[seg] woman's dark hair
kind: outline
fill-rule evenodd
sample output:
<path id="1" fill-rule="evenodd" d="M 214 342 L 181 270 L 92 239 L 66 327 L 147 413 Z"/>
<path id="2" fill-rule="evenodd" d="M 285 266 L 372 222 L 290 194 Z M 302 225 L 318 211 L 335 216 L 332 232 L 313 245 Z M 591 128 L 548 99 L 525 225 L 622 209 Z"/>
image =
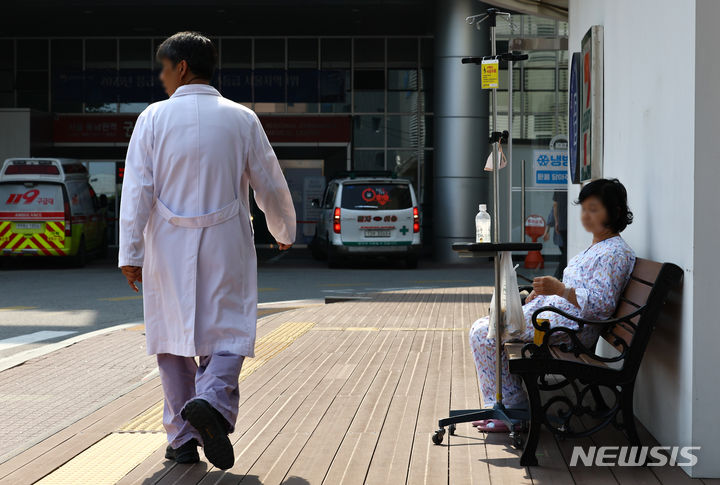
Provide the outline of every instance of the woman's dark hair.
<path id="1" fill-rule="evenodd" d="M 184 59 L 187 62 L 189 70 L 199 77 L 209 80 L 212 78 L 217 63 L 218 55 L 215 47 L 210 39 L 197 32 L 191 31 L 185 31 L 174 34 L 161 43 L 156 52 L 156 59 L 159 61 L 166 59 L 170 60 L 174 66 Z"/>
<path id="2" fill-rule="evenodd" d="M 627 191 L 621 182 L 617 179 L 599 179 L 591 182 L 583 187 L 575 204 L 579 204 L 590 197 L 595 196 L 599 199 L 607 211 L 608 219 L 606 226 L 610 228 L 615 232 L 620 233 L 633 221 L 633 214 L 629 209 L 627 202 Z"/>

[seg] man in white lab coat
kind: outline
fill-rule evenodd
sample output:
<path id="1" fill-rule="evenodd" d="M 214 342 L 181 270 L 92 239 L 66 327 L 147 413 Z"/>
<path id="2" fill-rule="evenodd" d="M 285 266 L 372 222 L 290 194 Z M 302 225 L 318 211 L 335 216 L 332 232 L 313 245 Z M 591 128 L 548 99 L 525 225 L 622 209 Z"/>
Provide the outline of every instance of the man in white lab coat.
<path id="1" fill-rule="evenodd" d="M 156 58 L 164 65 L 160 77 L 170 98 L 148 106 L 138 117 L 128 147 L 121 198 L 118 264 L 131 287 L 138 292 L 135 282 L 142 282 L 147 354 L 156 354 L 165 397 L 163 420 L 169 443 L 165 456 L 184 463 L 198 461 L 197 445 L 201 445 L 210 463 L 224 470 L 235 462 L 228 434 L 233 432 L 238 411 L 238 376 L 245 357 L 254 357 L 257 309 L 256 254 L 249 208 L 249 186 L 253 188 L 256 204 L 265 214 L 268 228 L 280 250 L 288 250 L 296 237 L 296 216 L 291 195 L 276 156 L 255 112 L 223 97 L 210 83 L 218 57 L 211 40 L 195 32 L 179 32 L 159 45 Z M 193 357 L 199 356 L 199 368 Z"/>

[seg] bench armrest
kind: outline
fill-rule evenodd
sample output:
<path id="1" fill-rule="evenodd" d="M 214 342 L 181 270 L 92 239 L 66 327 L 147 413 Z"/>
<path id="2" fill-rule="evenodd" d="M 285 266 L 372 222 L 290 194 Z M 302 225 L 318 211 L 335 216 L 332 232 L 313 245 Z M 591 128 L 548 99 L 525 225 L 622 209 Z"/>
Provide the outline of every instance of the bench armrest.
<path id="1" fill-rule="evenodd" d="M 630 326 L 633 330 L 637 329 L 636 324 L 631 320 L 645 311 L 646 306 L 642 306 L 635 311 L 622 317 L 604 320 L 589 320 L 574 316 L 554 306 L 544 306 L 535 310 L 531 317 L 532 323 L 537 332 L 543 332 L 542 344 L 530 343 L 523 347 L 523 358 L 528 351 L 531 358 L 547 358 L 550 354 L 550 336 L 556 333 L 564 333 L 569 337 L 570 343 L 563 343 L 558 346 L 562 352 L 571 352 L 576 356 L 583 354 L 587 355 L 593 359 L 604 362 L 616 362 L 622 360 L 626 357 L 630 343 L 613 333 L 615 339 L 614 344 L 623 350 L 618 356 L 609 358 L 596 355 L 594 351 L 585 347 L 577 336 L 578 332 L 582 330 L 585 325 L 600 325 L 608 327 L 622 322 Z M 549 322 L 538 323 L 537 318 L 539 314 L 547 311 L 556 313 L 577 323 L 579 327 L 578 330 L 562 326 L 550 327 Z"/>
<path id="2" fill-rule="evenodd" d="M 538 330 L 545 331 L 548 329 L 537 323 L 537 318 L 539 314 L 548 311 L 564 316 L 566 318 L 576 322 L 582 330 L 584 325 L 613 325 L 622 322 L 629 324 L 634 330 L 638 327 L 631 320 L 645 311 L 646 306 L 639 307 L 636 311 L 621 317 L 613 319 L 601 320 L 593 320 L 583 319 L 570 314 L 554 306 L 545 306 L 539 308 L 533 312 L 532 319 L 533 326 Z"/>

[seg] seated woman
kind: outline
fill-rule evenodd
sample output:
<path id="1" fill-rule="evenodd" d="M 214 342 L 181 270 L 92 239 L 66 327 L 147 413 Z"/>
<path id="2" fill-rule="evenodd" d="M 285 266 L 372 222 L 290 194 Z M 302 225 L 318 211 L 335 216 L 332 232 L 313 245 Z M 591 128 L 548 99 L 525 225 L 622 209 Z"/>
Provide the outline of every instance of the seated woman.
<path id="1" fill-rule="evenodd" d="M 589 183 L 582 188 L 577 202 L 582 206 L 581 221 L 585 229 L 593 234 L 592 245 L 569 261 L 563 273 L 562 281 L 550 276 L 534 278 L 533 290 L 526 299 L 523 309 L 526 325 L 525 331 L 519 338 L 524 341 L 533 342 L 534 331 L 531 318 L 535 310 L 544 306 L 553 306 L 582 319 L 603 320 L 611 317 L 633 270 L 636 258 L 634 252 L 619 234 L 631 223 L 633 216 L 627 205 L 627 193 L 625 187 L 616 179 L 599 179 Z M 489 316 L 485 316 L 474 322 L 469 333 L 469 339 L 478 374 L 485 408 L 495 405 L 496 388 L 495 373 L 496 341 L 487 337 Z M 502 388 L 503 404 L 507 407 L 527 407 L 527 400 L 520 377 L 509 373 L 507 356 L 502 352 Z M 578 330 L 578 324 L 553 312 L 543 312 L 537 317 L 548 319 L 551 327 L 562 326 Z M 584 346 L 593 348 L 601 329 L 596 326 L 586 326 L 577 334 Z M 507 431 L 506 426 L 500 420 L 483 420 L 472 423 L 484 431 Z M 556 334 L 551 337 L 553 344 L 568 340 L 565 334 Z"/>

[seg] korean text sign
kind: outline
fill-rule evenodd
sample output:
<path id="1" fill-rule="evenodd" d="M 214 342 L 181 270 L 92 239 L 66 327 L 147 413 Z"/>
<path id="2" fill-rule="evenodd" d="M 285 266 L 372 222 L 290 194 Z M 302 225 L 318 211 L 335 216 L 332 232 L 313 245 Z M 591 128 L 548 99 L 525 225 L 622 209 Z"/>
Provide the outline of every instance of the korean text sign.
<path id="1" fill-rule="evenodd" d="M 533 150 L 533 186 L 552 188 L 557 187 L 566 187 L 568 178 L 568 152 L 565 150 Z"/>

